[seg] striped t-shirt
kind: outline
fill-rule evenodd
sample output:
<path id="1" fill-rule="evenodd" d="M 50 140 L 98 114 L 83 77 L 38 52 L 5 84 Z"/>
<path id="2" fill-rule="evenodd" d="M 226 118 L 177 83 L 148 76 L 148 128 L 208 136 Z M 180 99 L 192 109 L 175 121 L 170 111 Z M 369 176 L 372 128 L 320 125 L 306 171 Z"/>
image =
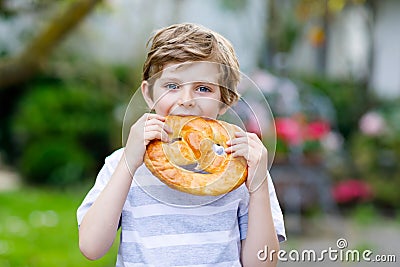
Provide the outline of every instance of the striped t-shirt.
<path id="1" fill-rule="evenodd" d="M 143 164 L 136 172 L 122 212 L 120 223 L 121 229 L 121 234 L 116 266 L 120 267 L 159 266 L 203 266 L 224 267 L 241 266 L 240 259 L 241 240 L 246 239 L 247 227 L 249 194 L 245 185 L 223 196 L 213 197 L 196 196 L 180 192 L 169 188 L 152 175 Z M 123 153 L 123 149 L 119 149 L 105 159 L 105 164 L 98 174 L 95 184 L 83 201 L 77 212 L 78 226 L 80 224 L 85 214 L 108 182 L 116 167 Z M 272 213 L 277 234 L 280 241 L 286 240 L 282 213 L 275 192 L 271 179 L 268 176 Z"/>

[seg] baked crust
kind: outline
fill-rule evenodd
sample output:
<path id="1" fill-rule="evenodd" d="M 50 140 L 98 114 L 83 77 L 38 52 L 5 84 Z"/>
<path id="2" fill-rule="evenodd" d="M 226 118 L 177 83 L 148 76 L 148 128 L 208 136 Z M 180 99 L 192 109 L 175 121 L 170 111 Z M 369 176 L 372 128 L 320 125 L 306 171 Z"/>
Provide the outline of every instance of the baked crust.
<path id="1" fill-rule="evenodd" d="M 247 174 L 247 161 L 242 157 L 232 157 L 232 155 L 224 152 L 221 147 L 227 148 L 226 142 L 234 137 L 235 131 L 242 131 L 239 127 L 225 122 L 201 117 L 191 116 L 171 116 L 166 117 L 165 123 L 174 131 L 169 135 L 170 143 L 165 143 L 158 140 L 153 140 L 147 145 L 144 162 L 147 167 L 157 178 L 170 187 L 184 192 L 196 195 L 220 195 L 231 191 L 237 188 L 246 180 Z M 196 166 L 194 172 L 183 167 L 188 165 Z"/>

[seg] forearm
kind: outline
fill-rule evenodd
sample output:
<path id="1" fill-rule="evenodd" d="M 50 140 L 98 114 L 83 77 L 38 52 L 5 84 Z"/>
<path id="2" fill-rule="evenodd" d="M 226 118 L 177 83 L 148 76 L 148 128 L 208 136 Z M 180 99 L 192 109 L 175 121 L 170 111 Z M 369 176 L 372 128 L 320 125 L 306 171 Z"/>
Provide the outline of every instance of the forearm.
<path id="1" fill-rule="evenodd" d="M 103 256 L 110 248 L 115 238 L 123 206 L 130 188 L 132 180 L 130 173 L 122 159 L 115 170 L 115 171 L 107 185 L 90 208 L 83 219 L 79 229 L 79 244 L 81 252 L 89 259 L 94 260 Z"/>
<path id="2" fill-rule="evenodd" d="M 261 187 L 255 192 L 250 195 L 249 209 L 248 214 L 248 225 L 247 236 L 242 245 L 242 262 L 243 266 L 249 266 L 253 267 L 260 266 L 276 266 L 277 262 L 276 258 L 271 259 L 269 258 L 265 261 L 258 260 L 258 252 L 267 246 L 269 251 L 273 250 L 278 251 L 279 249 L 279 242 L 277 238 L 272 215 L 267 181 L 265 181 Z"/>

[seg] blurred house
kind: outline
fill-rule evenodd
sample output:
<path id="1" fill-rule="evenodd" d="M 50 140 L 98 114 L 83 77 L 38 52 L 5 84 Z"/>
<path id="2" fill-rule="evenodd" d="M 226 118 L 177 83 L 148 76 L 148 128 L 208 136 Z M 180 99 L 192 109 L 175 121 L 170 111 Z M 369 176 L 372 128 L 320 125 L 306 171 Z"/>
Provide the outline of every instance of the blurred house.
<path id="1" fill-rule="evenodd" d="M 130 66 L 143 63 L 145 51 L 145 43 L 151 32 L 160 27 L 179 22 L 195 22 L 218 31 L 231 40 L 238 54 L 242 70 L 246 73 L 253 72 L 265 56 L 268 46 L 267 37 L 271 3 L 275 2 L 279 12 L 288 7 L 295 9 L 297 4 L 302 1 L 286 0 L 237 0 L 233 1 L 221 0 L 193 0 L 189 1 L 175 0 L 154 0 L 150 1 L 138 0 L 108 0 L 87 18 L 87 20 L 76 31 L 65 40 L 57 51 L 57 55 L 69 55 L 65 58 L 78 58 L 82 61 L 115 65 L 122 64 Z M 343 5 L 346 1 L 338 0 L 330 0 L 325 3 L 342 3 L 342 9 L 328 19 L 329 27 L 327 34 L 326 73 L 329 77 L 350 78 L 366 81 L 380 96 L 388 98 L 400 95 L 400 27 L 400 16 L 400 0 L 371 0 L 347 1 L 355 4 Z M 0 18 L 0 55 L 11 55 L 20 51 L 27 39 L 35 33 L 44 23 L 43 17 L 48 16 L 50 12 L 42 10 L 27 11 L 23 4 L 28 5 L 33 1 L 3 1 L 18 7 L 18 16 L 10 18 Z M 318 62 L 318 49 L 310 43 L 309 34 L 316 20 L 310 20 L 300 30 L 292 50 L 289 54 L 288 69 L 309 73 L 318 73 L 320 66 Z M 373 9 L 365 7 L 367 2 L 373 3 Z M 307 3 L 312 1 L 303 1 L 307 7 Z M 317 39 L 322 36 L 317 34 Z"/>
<path id="2" fill-rule="evenodd" d="M 192 22 L 202 24 L 221 33 L 232 41 L 239 58 L 242 70 L 246 73 L 252 73 L 258 66 L 267 52 L 268 42 L 266 37 L 268 30 L 269 1 L 258 0 L 240 1 L 219 1 L 199 0 L 185 1 L 175 0 L 161 1 L 157 0 L 146 1 L 108 0 L 110 12 L 96 11 L 64 47 L 72 48 L 84 58 L 88 57 L 103 62 L 131 64 L 135 61 L 142 63 L 145 51 L 145 43 L 151 32 L 160 27 L 179 22 Z M 346 6 L 329 20 L 329 30 L 327 34 L 326 73 L 331 78 L 350 78 L 361 81 L 365 81 L 382 97 L 389 98 L 400 95 L 400 27 L 400 16 L 400 1 L 394 0 L 374 1 L 374 11 L 362 4 Z M 310 43 L 309 34 L 314 21 L 305 24 L 289 56 L 288 69 L 314 74 L 320 70 L 318 59 L 318 49 Z M 280 8 L 287 8 L 288 4 L 295 5 L 296 1 L 279 1 Z"/>
<path id="3" fill-rule="evenodd" d="M 341 12 L 335 15 L 334 19 L 330 20 L 328 36 L 326 65 L 326 74 L 331 77 L 340 78 L 352 78 L 356 80 L 363 80 L 367 81 L 369 85 L 380 97 L 389 98 L 400 96 L 400 18 L 398 15 L 400 12 L 400 1 L 394 0 L 382 0 L 380 1 L 374 1 L 374 10 L 370 10 L 364 5 L 355 5 L 344 8 Z M 294 70 L 312 73 L 318 71 L 317 56 L 316 49 L 309 42 L 307 34 L 298 40 L 290 56 L 290 63 Z"/>

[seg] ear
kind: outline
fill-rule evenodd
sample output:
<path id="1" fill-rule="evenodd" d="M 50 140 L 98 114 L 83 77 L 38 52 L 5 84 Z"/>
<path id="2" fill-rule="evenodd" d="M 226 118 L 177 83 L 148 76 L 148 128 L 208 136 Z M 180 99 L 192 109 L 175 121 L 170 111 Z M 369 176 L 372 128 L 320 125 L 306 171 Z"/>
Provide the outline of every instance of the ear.
<path id="1" fill-rule="evenodd" d="M 144 99 L 147 104 L 147 106 L 151 109 L 155 108 L 154 107 L 154 103 L 151 90 L 149 85 L 147 81 L 142 81 L 141 86 L 142 96 L 143 94 Z"/>

